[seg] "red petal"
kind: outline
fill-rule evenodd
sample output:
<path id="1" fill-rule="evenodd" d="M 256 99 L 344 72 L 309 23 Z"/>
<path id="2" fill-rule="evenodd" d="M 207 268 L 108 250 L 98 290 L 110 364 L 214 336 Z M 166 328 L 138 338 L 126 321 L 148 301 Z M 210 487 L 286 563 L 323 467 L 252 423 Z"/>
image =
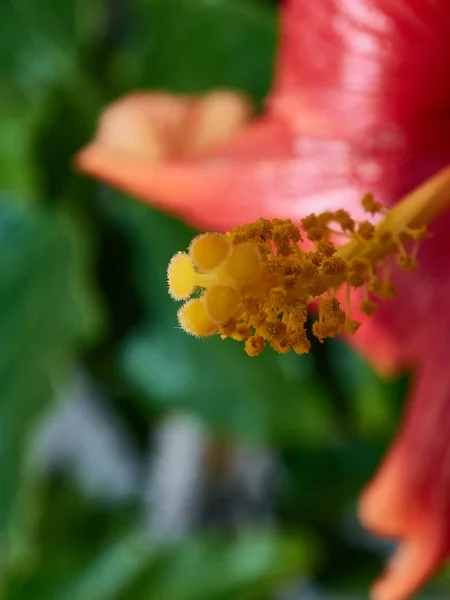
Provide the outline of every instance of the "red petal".
<path id="1" fill-rule="evenodd" d="M 136 136 L 139 156 L 130 151 L 126 157 L 117 143 L 114 154 L 100 137 L 77 159 L 80 168 L 144 199 L 181 215 L 193 222 L 216 229 L 223 229 L 260 216 L 298 216 L 314 205 L 317 209 L 338 202 L 352 204 L 359 195 L 369 189 L 385 202 L 391 202 L 441 167 L 450 157 L 450 121 L 447 110 L 450 103 L 449 73 L 450 49 L 447 41 L 450 30 L 447 0 L 426 3 L 421 0 L 377 0 L 325 0 L 321 3 L 286 0 L 283 11 L 283 33 L 277 69 L 275 89 L 269 100 L 266 117 L 242 131 L 233 142 L 213 152 L 214 162 L 207 156 L 203 159 L 155 163 L 154 140 L 150 138 L 150 159 L 143 151 L 143 135 Z M 173 119 L 161 110 L 157 120 L 143 109 L 140 128 L 149 131 L 168 121 L 173 130 Z M 126 137 L 127 117 L 112 124 L 117 131 L 116 140 Z M 179 129 L 189 129 L 189 119 L 179 121 Z M 162 152 L 159 159 L 169 159 L 174 153 Z M 129 139 L 122 150 L 132 150 Z"/>
<path id="2" fill-rule="evenodd" d="M 432 576 L 450 552 L 450 481 L 448 433 L 450 429 L 450 379 L 445 376 L 450 357 L 447 342 L 444 338 L 428 346 L 429 357 L 421 366 L 408 410 L 401 431 L 378 474 L 363 495 L 360 511 L 361 517 L 367 527 L 377 533 L 390 537 L 401 538 L 401 544 L 393 564 L 375 588 L 373 597 L 379 600 L 403 600 L 407 598 Z"/>

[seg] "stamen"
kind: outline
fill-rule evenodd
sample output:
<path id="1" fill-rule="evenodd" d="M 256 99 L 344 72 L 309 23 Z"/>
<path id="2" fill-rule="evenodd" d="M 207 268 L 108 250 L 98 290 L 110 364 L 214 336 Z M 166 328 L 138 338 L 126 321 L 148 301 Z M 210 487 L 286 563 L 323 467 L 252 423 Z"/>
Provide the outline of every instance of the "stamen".
<path id="1" fill-rule="evenodd" d="M 395 289 L 390 280 L 390 266 L 394 258 L 407 272 L 416 266 L 418 245 L 427 234 L 426 225 L 450 204 L 450 169 L 447 169 L 407 197 L 390 211 L 367 194 L 362 200 L 362 205 L 370 216 L 378 215 L 384 218 L 375 226 L 369 219 L 356 223 L 344 209 L 309 215 L 301 220 L 301 225 L 313 247 L 308 250 L 300 246 L 303 240 L 299 230 L 291 220 L 260 220 L 236 229 L 227 234 L 203 234 L 192 241 L 188 254 L 178 252 L 168 266 L 169 293 L 176 299 L 187 299 L 198 289 L 200 297 L 189 300 L 179 311 L 178 318 L 183 329 L 196 336 L 205 337 L 217 333 L 223 337 L 245 342 L 245 350 L 249 356 L 257 356 L 268 344 L 279 353 L 286 353 L 292 349 L 300 355 L 310 350 L 305 327 L 309 304 L 318 299 L 318 319 L 313 325 L 312 332 L 321 342 L 344 332 L 354 334 L 360 325 L 351 315 L 351 289 L 362 288 L 363 299 L 359 307 L 361 312 L 370 315 L 378 308 L 378 301 L 395 297 Z M 337 300 L 335 293 L 343 285 L 346 289 L 344 306 Z M 349 241 L 338 248 L 334 242 L 337 233 Z"/>

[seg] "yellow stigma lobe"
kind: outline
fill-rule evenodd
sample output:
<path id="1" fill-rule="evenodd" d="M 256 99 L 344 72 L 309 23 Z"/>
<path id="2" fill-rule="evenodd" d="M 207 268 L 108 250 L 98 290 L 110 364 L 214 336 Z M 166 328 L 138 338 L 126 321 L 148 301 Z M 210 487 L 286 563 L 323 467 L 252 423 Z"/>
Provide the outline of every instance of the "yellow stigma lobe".
<path id="1" fill-rule="evenodd" d="M 231 244 L 227 236 L 216 233 L 208 233 L 195 237 L 190 246 L 190 255 L 197 268 L 205 272 L 211 271 L 220 265 L 230 253 L 231 249 Z"/>
<path id="2" fill-rule="evenodd" d="M 368 216 L 367 220 L 357 222 L 343 209 L 305 216 L 299 224 L 309 241 L 309 249 L 302 247 L 303 239 L 298 227 L 291 220 L 263 219 L 235 229 L 225 235 L 213 233 L 203 234 L 193 240 L 188 254 L 177 253 L 169 264 L 168 273 L 169 291 L 175 299 L 185 299 L 199 289 L 199 296 L 188 301 L 178 312 L 179 323 L 184 330 L 201 338 L 215 334 L 245 342 L 245 350 L 249 356 L 256 356 L 268 345 L 278 352 L 285 353 L 293 349 L 298 354 L 307 353 L 311 347 L 305 329 L 309 307 L 314 300 L 318 304 L 318 317 L 311 332 L 321 341 L 345 332 L 353 335 L 361 325 L 351 317 L 350 302 L 351 291 L 359 287 L 361 292 L 360 311 L 369 316 L 378 308 L 379 302 L 395 296 L 395 289 L 389 278 L 391 266 L 394 262 L 408 272 L 417 266 L 418 243 L 427 235 L 426 226 L 450 205 L 450 169 L 446 169 L 428 181 L 391 209 L 384 207 L 368 194 L 360 201 Z M 342 286 L 345 292 L 343 301 L 338 300 L 336 293 Z M 336 247 L 334 239 L 345 240 L 344 244 Z M 382 219 L 376 225 L 370 220 L 375 216 Z"/>
<path id="3" fill-rule="evenodd" d="M 259 250 L 256 244 L 252 243 L 243 243 L 234 247 L 225 267 L 226 274 L 238 285 L 252 284 L 259 279 L 263 270 L 262 262 Z"/>
<path id="4" fill-rule="evenodd" d="M 199 337 L 207 337 L 214 334 L 218 328 L 212 321 L 202 301 L 198 299 L 192 299 L 185 304 L 178 312 L 178 319 L 181 326 L 186 332 Z"/>
<path id="5" fill-rule="evenodd" d="M 212 321 L 219 324 L 223 323 L 230 319 L 236 311 L 240 301 L 240 295 L 236 289 L 229 285 L 218 284 L 210 287 L 204 293 L 203 299 L 206 310 Z"/>
<path id="6" fill-rule="evenodd" d="M 193 292 L 195 285 L 195 271 L 192 262 L 187 254 L 180 252 L 173 256 L 168 266 L 167 275 L 170 294 L 175 300 L 180 300 L 188 298 Z"/>

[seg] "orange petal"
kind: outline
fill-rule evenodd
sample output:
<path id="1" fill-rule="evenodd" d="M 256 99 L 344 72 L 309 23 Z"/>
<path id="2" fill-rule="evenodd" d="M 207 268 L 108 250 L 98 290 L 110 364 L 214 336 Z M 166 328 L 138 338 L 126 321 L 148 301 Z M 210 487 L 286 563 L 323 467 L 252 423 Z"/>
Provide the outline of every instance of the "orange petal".
<path id="1" fill-rule="evenodd" d="M 359 197 L 366 186 L 356 187 L 351 183 L 354 165 L 350 165 L 345 144 L 331 140 L 305 139 L 300 143 L 283 120 L 270 117 L 257 119 L 242 128 L 244 106 L 239 118 L 236 102 L 228 95 L 223 104 L 223 121 L 214 131 L 210 130 L 218 112 L 217 95 L 202 99 L 162 97 L 147 94 L 130 96 L 109 107 L 101 118 L 95 140 L 77 155 L 76 164 L 81 170 L 125 191 L 177 214 L 197 225 L 221 231 L 260 218 L 286 217 L 299 218 L 307 211 L 339 207 L 344 196 L 349 204 L 359 205 Z M 218 143 L 218 138 L 229 136 L 231 129 L 242 127 L 233 137 Z M 214 137 L 214 147 L 208 154 L 204 149 Z M 191 157 L 194 148 L 201 153 L 201 158 Z"/>
<path id="2" fill-rule="evenodd" d="M 407 600 L 434 575 L 441 564 L 443 557 L 441 549 L 434 544 L 432 539 L 429 543 L 427 537 L 409 540 L 401 545 L 392 558 L 384 576 L 377 581 L 373 587 L 371 596 L 372 600 Z"/>
<path id="3" fill-rule="evenodd" d="M 100 118 L 94 144 L 112 153 L 124 154 L 130 158 L 144 159 L 150 162 L 162 160 L 179 153 L 180 139 L 179 133 L 187 120 L 192 107 L 193 100 L 187 97 L 173 95 L 161 92 L 150 93 L 146 92 L 135 92 L 117 101 L 106 108 Z"/>
<path id="4" fill-rule="evenodd" d="M 183 141 L 182 152 L 184 156 L 200 155 L 211 148 L 229 139 L 242 128 L 252 115 L 253 109 L 249 99 L 245 96 L 235 91 L 215 90 L 193 101 L 188 121 L 185 125 L 185 132 Z"/>

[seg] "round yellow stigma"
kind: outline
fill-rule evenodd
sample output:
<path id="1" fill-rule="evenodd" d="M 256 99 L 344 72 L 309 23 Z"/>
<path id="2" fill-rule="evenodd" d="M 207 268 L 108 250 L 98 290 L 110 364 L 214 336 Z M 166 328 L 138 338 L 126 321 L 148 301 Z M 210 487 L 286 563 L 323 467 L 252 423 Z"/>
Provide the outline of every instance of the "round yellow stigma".
<path id="1" fill-rule="evenodd" d="M 223 284 L 217 284 L 208 288 L 203 296 L 203 300 L 208 314 L 213 322 L 220 324 L 224 323 L 234 315 L 240 301 L 240 296 L 236 289 L 229 285 Z"/>
<path id="2" fill-rule="evenodd" d="M 169 264 L 167 272 L 168 283 L 170 295 L 177 300 L 187 299 L 193 292 L 195 285 L 195 271 L 191 260 L 187 254 L 182 252 L 179 252 L 173 256 Z"/>
<path id="3" fill-rule="evenodd" d="M 245 342 L 245 351 L 251 357 L 257 356 L 268 345 L 279 353 L 295 352 L 301 354 L 308 352 L 311 345 L 305 327 L 311 302 L 317 301 L 318 317 L 312 328 L 312 333 L 320 342 L 343 333 L 354 334 L 362 324 L 352 318 L 352 304 L 368 317 L 378 308 L 379 303 L 395 296 L 396 291 L 390 277 L 394 267 L 409 271 L 417 265 L 418 244 L 427 234 L 426 225 L 450 204 L 450 168 L 435 177 L 390 210 L 366 195 L 361 202 L 369 217 L 376 215 L 381 219 L 376 225 L 369 220 L 355 221 L 345 209 L 304 216 L 300 224 L 311 243 L 306 247 L 302 247 L 303 238 L 295 223 L 288 219 L 259 220 L 235 229 L 228 234 L 205 234 L 194 239 L 188 255 L 179 252 L 171 261 L 168 271 L 169 289 L 174 298 L 188 298 L 194 290 L 199 290 L 199 297 L 189 301 L 178 311 L 179 324 L 188 332 L 201 338 L 217 333 L 222 337 Z M 335 244 L 336 239 L 345 241 L 340 247 Z"/>
<path id="4" fill-rule="evenodd" d="M 231 250 L 231 243 L 226 235 L 215 233 L 205 233 L 193 239 L 190 246 L 190 255 L 196 266 L 202 271 L 208 272 L 217 267 L 227 258 Z"/>
<path id="5" fill-rule="evenodd" d="M 236 245 L 233 249 L 224 269 L 227 275 L 235 281 L 237 285 L 241 285 L 252 284 L 260 278 L 262 271 L 262 261 L 258 246 L 254 243 L 249 242 Z"/>
<path id="6" fill-rule="evenodd" d="M 212 335 L 217 331 L 217 327 L 210 317 L 203 302 L 197 298 L 187 302 L 178 310 L 178 320 L 180 325 L 186 332 L 198 337 L 207 337 Z"/>

